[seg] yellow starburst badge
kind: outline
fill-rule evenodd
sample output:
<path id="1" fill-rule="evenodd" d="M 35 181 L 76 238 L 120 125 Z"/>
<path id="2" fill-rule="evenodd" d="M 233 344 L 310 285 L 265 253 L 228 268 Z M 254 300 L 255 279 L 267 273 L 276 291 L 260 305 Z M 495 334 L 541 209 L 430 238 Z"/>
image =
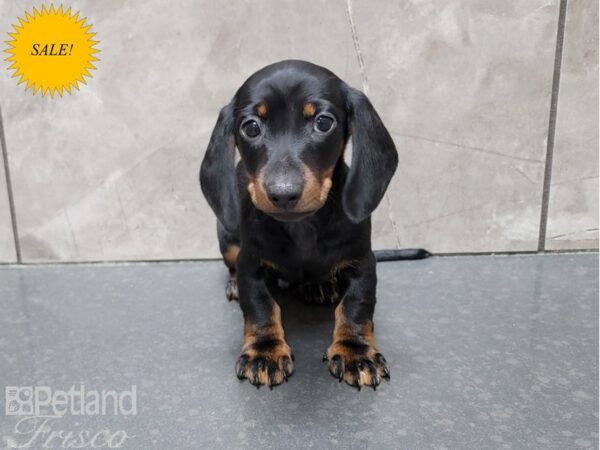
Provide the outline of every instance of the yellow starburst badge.
<path id="1" fill-rule="evenodd" d="M 20 77 L 17 84 L 25 83 L 25 90 L 32 88 L 33 95 L 40 91 L 42 96 L 48 93 L 53 97 L 56 92 L 61 96 L 65 90 L 71 95 L 71 87 L 79 90 L 79 83 L 86 84 L 84 77 L 92 77 L 89 71 L 97 68 L 91 63 L 99 60 L 93 55 L 100 51 L 93 48 L 98 42 L 92 39 L 96 33 L 90 32 L 91 25 L 85 24 L 86 18 L 79 18 L 79 12 L 72 12 L 70 7 L 64 11 L 62 5 L 56 10 L 52 4 L 49 9 L 42 5 L 40 13 L 35 7 L 32 13 L 25 12 L 25 18 L 18 17 L 19 25 L 12 24 L 15 32 L 8 33 L 12 40 L 5 42 L 11 47 L 4 51 L 11 55 L 5 60 L 13 63 L 7 68 L 14 71 L 13 77 Z"/>

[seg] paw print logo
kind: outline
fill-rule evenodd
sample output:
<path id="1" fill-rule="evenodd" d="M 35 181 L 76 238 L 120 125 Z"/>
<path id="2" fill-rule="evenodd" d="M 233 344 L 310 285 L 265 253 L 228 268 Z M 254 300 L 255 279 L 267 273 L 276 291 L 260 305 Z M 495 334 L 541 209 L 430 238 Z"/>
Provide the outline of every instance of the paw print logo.
<path id="1" fill-rule="evenodd" d="M 7 386 L 5 389 L 5 415 L 33 415 L 33 387 L 27 387 Z"/>

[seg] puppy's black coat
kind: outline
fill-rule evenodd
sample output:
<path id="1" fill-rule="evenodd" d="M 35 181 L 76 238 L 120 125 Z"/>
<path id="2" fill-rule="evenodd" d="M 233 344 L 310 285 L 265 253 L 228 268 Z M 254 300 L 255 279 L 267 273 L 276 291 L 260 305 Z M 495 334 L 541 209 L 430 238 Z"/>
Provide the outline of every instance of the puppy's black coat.
<path id="1" fill-rule="evenodd" d="M 285 339 L 279 308 L 268 287 L 276 280 L 294 294 L 312 302 L 337 302 L 333 339 L 324 357 L 335 377 L 359 388 L 364 385 L 375 387 L 389 374 L 385 359 L 377 349 L 373 333 L 373 316 L 376 299 L 376 259 L 371 249 L 371 214 L 380 202 L 398 164 L 398 156 L 392 139 L 367 97 L 361 92 L 350 87 L 329 70 L 307 62 L 290 60 L 272 64 L 253 74 L 239 89 L 230 103 L 222 109 L 212 134 L 200 172 L 200 181 L 205 197 L 217 216 L 220 248 L 232 276 L 227 288 L 228 299 L 238 298 L 244 317 L 244 343 L 236 367 L 237 376 L 257 386 L 279 384 L 293 373 L 293 355 Z M 343 153 L 350 136 L 353 150 L 351 168 L 344 163 Z M 417 250 L 399 256 L 422 257 L 427 254 Z M 235 168 L 235 147 L 242 159 Z"/>

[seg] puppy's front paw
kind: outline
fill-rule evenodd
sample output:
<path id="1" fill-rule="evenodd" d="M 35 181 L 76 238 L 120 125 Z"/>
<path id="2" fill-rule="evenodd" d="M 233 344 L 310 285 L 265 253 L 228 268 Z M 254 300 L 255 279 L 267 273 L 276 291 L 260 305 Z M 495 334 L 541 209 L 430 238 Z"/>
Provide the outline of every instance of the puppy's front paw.
<path id="1" fill-rule="evenodd" d="M 390 378 L 390 374 L 386 360 L 383 355 L 376 350 L 373 346 L 364 343 L 358 340 L 345 340 L 332 343 L 323 357 L 323 360 L 328 362 L 328 367 L 331 374 L 341 382 L 343 380 L 348 384 L 359 389 L 363 386 L 370 386 L 375 390 L 380 383 L 382 378 Z"/>
<path id="2" fill-rule="evenodd" d="M 238 300 L 238 291 L 237 282 L 236 278 L 231 278 L 228 282 L 226 288 L 226 296 L 229 301 L 236 300 Z"/>
<path id="3" fill-rule="evenodd" d="M 293 374 L 294 366 L 294 357 L 290 348 L 285 341 L 278 339 L 264 339 L 248 345 L 245 345 L 235 367 L 236 375 L 240 380 L 247 379 L 252 384 L 258 388 L 262 385 L 267 385 L 271 390 L 273 386 L 278 385 L 287 380 Z"/>

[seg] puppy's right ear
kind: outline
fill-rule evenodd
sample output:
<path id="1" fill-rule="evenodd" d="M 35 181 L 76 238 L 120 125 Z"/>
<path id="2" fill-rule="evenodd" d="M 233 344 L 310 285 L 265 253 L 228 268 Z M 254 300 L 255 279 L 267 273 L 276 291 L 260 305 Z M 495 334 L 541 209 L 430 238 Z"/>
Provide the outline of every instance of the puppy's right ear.
<path id="1" fill-rule="evenodd" d="M 200 170 L 200 183 L 204 195 L 218 219 L 228 231 L 233 232 L 237 230 L 239 222 L 239 196 L 235 171 L 235 147 L 233 101 L 221 109 L 216 125 L 213 130 Z"/>

